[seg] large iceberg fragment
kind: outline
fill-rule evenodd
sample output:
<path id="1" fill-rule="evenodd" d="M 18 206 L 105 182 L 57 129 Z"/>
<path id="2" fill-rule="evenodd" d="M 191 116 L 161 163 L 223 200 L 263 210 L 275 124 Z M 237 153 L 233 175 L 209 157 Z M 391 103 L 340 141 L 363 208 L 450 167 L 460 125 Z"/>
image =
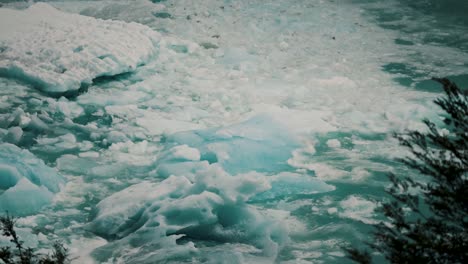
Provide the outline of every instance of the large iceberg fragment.
<path id="1" fill-rule="evenodd" d="M 147 27 L 136 23 L 129 23 L 118 21 L 106 21 L 80 15 L 64 13 L 44 3 L 38 3 L 22 11 L 0 8 L 0 75 L 17 78 L 31 84 L 44 91 L 54 93 L 61 93 L 69 91 L 75 91 L 91 83 L 93 79 L 103 76 L 110 76 L 134 70 L 138 66 L 147 62 L 156 55 L 160 35 Z"/>
<path id="2" fill-rule="evenodd" d="M 131 186 L 101 201 L 97 206 L 97 216 L 90 226 L 92 231 L 110 240 L 119 239 L 97 250 L 94 254 L 100 262 L 112 257 L 123 258 L 123 262 L 151 263 L 188 258 L 198 250 L 194 242 L 199 241 L 216 241 L 220 243 L 238 243 L 252 245 L 258 248 L 266 257 L 275 258 L 280 248 L 288 239 L 287 230 L 280 221 L 266 211 L 262 211 L 246 203 L 251 197 L 270 188 L 268 180 L 262 174 L 250 173 L 234 176 L 229 175 L 217 164 L 209 164 L 205 160 L 194 173 L 193 177 L 172 176 L 158 183 L 145 182 Z M 136 255 L 131 248 L 127 253 L 120 250 L 129 244 L 139 249 Z M 153 254 L 140 254 L 145 252 Z"/>
<path id="3" fill-rule="evenodd" d="M 4 143 L 0 145 L 0 207 L 2 211 L 6 210 L 15 215 L 26 215 L 34 213 L 41 209 L 42 207 L 51 203 L 55 193 L 60 192 L 60 187 L 64 182 L 64 178 L 58 174 L 55 170 L 45 165 L 43 161 L 37 158 L 27 150 L 23 150 L 11 144 Z"/>

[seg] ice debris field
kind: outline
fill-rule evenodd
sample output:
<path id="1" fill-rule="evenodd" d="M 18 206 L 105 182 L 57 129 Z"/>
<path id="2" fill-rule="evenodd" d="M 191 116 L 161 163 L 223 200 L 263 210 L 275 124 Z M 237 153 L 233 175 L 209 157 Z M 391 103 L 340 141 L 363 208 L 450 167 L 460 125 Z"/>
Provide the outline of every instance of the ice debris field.
<path id="1" fill-rule="evenodd" d="M 437 118 L 438 113 L 432 102 L 441 88 L 427 80 L 434 76 L 450 76 L 462 86 L 468 84 L 467 21 L 459 7 L 443 6 L 435 12 L 418 0 L 408 6 L 405 1 L 323 0 L 294 1 L 164 0 L 116 1 L 6 1 L 0 8 L 0 209 L 19 217 L 17 226 L 27 245 L 51 248 L 51 241 L 60 240 L 68 247 L 73 263 L 347 263 L 341 246 L 361 240 L 379 216 L 374 211 L 388 184 L 387 172 L 409 173 L 393 159 L 406 153 L 391 136 L 392 132 L 422 128 L 421 118 Z M 0 235 L 0 246 L 10 243 Z"/>

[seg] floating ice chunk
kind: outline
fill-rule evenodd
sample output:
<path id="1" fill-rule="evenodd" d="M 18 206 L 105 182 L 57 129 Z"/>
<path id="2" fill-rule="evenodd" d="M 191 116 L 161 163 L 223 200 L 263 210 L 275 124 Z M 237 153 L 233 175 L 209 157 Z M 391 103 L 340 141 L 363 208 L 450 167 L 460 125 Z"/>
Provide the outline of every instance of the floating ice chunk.
<path id="1" fill-rule="evenodd" d="M 251 171 L 264 172 L 276 172 L 286 170 L 290 167 L 286 162 L 291 155 L 291 153 L 299 144 L 297 140 L 282 123 L 275 120 L 270 116 L 265 114 L 254 117 L 244 122 L 227 127 L 203 130 L 180 132 L 167 137 L 168 141 L 180 144 L 185 144 L 199 150 L 201 155 L 201 159 L 213 163 L 220 163 L 227 172 L 233 174 Z"/>
<path id="2" fill-rule="evenodd" d="M 38 211 L 45 205 L 49 204 L 52 200 L 54 194 L 60 190 L 60 186 L 64 183 L 64 179 L 54 170 L 48 167 L 27 150 L 23 150 L 13 145 L 4 143 L 0 145 L 0 209 L 7 210 L 16 215 L 27 215 Z"/>
<path id="3" fill-rule="evenodd" d="M 134 185 L 114 194 L 100 202 L 97 206 L 97 214 L 95 219 L 90 225 L 91 230 L 100 235 L 107 238 L 117 238 L 119 239 L 97 250 L 95 255 L 100 257 L 102 261 L 111 257 L 120 257 L 124 254 L 131 260 L 146 255 L 141 252 L 160 252 L 165 254 L 166 259 L 176 256 L 182 257 L 195 249 L 192 244 L 202 240 L 215 241 L 222 243 L 240 243 L 254 246 L 262 250 L 263 254 L 270 257 L 275 257 L 279 249 L 287 240 L 287 231 L 280 221 L 275 221 L 275 215 L 260 211 L 246 203 L 251 197 L 270 188 L 268 181 L 265 176 L 254 173 L 232 176 L 228 174 L 218 165 L 210 165 L 205 162 L 199 162 L 205 164 L 195 171 L 193 180 L 183 176 L 172 176 L 158 183 L 145 182 Z M 140 248 L 138 254 L 113 250 L 129 243 L 134 247 Z M 187 243 L 176 243 L 180 239 L 191 241 Z"/>
<path id="4" fill-rule="evenodd" d="M 114 143 L 106 150 L 96 152 L 88 150 L 77 155 L 62 155 L 57 161 L 57 166 L 62 170 L 75 174 L 82 175 L 86 178 L 92 179 L 96 177 L 112 178 L 124 176 L 135 177 L 142 175 L 148 176 L 148 172 L 152 169 L 159 150 L 155 143 L 150 143 L 146 141 L 135 142 L 129 141 Z"/>
<path id="5" fill-rule="evenodd" d="M 321 180 L 311 176 L 307 175 L 300 174 L 287 172 L 282 173 L 268 177 L 269 180 L 272 187 L 271 189 L 252 198 L 252 200 L 277 199 L 293 195 L 299 195 L 319 193 L 327 192 L 335 190 L 335 187 L 326 183 Z"/>
<path id="6" fill-rule="evenodd" d="M 23 130 L 19 127 L 12 127 L 8 129 L 8 134 L 7 132 L 6 136 L 2 139 L 6 142 L 14 144 L 18 144 L 21 139 L 23 135 Z"/>
<path id="7" fill-rule="evenodd" d="M 96 166 L 96 163 L 95 158 L 91 157 L 78 157 L 74 155 L 71 155 L 67 154 L 62 156 L 56 160 L 57 166 L 58 169 L 62 172 L 70 173 L 80 175 L 84 175 L 89 172 L 92 168 Z"/>
<path id="8" fill-rule="evenodd" d="M 81 115 L 84 111 L 82 107 L 75 102 L 74 101 L 70 101 L 64 97 L 62 97 L 58 100 L 55 100 L 51 98 L 47 98 L 46 100 L 48 104 L 48 108 L 49 108 L 51 112 L 61 113 L 67 117 L 71 118 L 75 118 Z"/>
<path id="9" fill-rule="evenodd" d="M 9 212 L 15 215 L 25 215 L 37 212 L 41 208 L 46 205 L 51 203 L 53 195 L 48 189 L 43 186 L 38 186 L 32 183 L 26 178 L 21 178 L 16 184 L 16 185 L 8 189 L 0 195 L 0 208 Z"/>
<path id="10" fill-rule="evenodd" d="M 304 111 L 302 110 L 290 109 L 286 107 L 280 107 L 276 105 L 264 104 L 259 104 L 254 106 L 254 112 L 259 113 L 267 113 L 274 122 L 280 124 L 294 134 L 315 133 L 324 133 L 338 130 L 333 121 L 333 117 L 332 113 L 328 111 L 312 110 Z"/>
<path id="11" fill-rule="evenodd" d="M 157 151 L 157 147 L 145 140 L 140 142 L 134 143 L 131 141 L 121 142 L 112 144 L 109 148 L 110 153 L 109 154 L 115 162 L 124 163 L 130 165 L 137 165 L 141 166 L 148 165 L 153 163 L 155 159 L 155 152 Z"/>
<path id="12" fill-rule="evenodd" d="M 340 202 L 341 209 L 338 216 L 345 218 L 349 218 L 360 221 L 367 224 L 374 224 L 377 222 L 373 218 L 376 205 L 374 202 L 364 199 L 358 196 L 351 195 L 347 199 Z"/>
<path id="13" fill-rule="evenodd" d="M 163 161 L 165 162 L 158 163 L 156 171 L 158 177 L 166 178 L 172 175 L 183 175 L 189 179 L 193 179 L 196 172 L 202 168 L 207 166 L 209 164 L 207 161 L 197 162 L 188 161 L 182 162 L 169 162 Z"/>
<path id="14" fill-rule="evenodd" d="M 88 85 L 96 78 L 102 76 L 110 76 L 126 72 L 133 71 L 136 67 L 149 61 L 156 54 L 159 34 L 147 27 L 139 24 L 116 21 L 105 21 L 79 15 L 64 13 L 44 3 L 38 3 L 22 11 L 0 8 L 0 74 L 20 79 L 48 92 L 62 92 L 78 90 L 82 85 Z"/>
<path id="15" fill-rule="evenodd" d="M 35 114 L 25 113 L 23 109 L 17 108 L 16 110 L 10 113 L 0 114 L 0 126 L 8 129 L 3 136 L 3 141 L 14 144 L 18 144 L 22 139 L 26 131 L 32 131 L 36 132 L 40 131 L 44 131 L 48 129 L 48 126 Z"/>
<path id="16" fill-rule="evenodd" d="M 0 117 L 0 124 L 4 127 L 20 126 L 22 120 L 24 120 L 23 115 L 24 117 L 25 113 L 24 110 L 20 108 L 16 108 L 13 112 L 5 114 L 1 114 Z"/>
<path id="17" fill-rule="evenodd" d="M 169 151 L 164 158 L 165 161 L 170 160 L 195 161 L 199 161 L 200 159 L 200 153 L 198 149 L 192 148 L 186 145 L 179 145 L 181 146 L 176 146 L 170 149 Z"/>
<path id="18" fill-rule="evenodd" d="M 9 166 L 2 164 L 0 167 L 0 173 L 2 176 L 0 183 L 0 189 L 5 190 L 14 186 L 15 186 L 22 177 L 22 176 L 15 167 Z"/>
<path id="19" fill-rule="evenodd" d="M 31 121 L 28 126 L 29 129 L 37 131 L 44 131 L 48 130 L 48 125 L 43 121 L 36 115 L 30 115 Z"/>
<path id="20" fill-rule="evenodd" d="M 200 127 L 196 124 L 189 122 L 177 120 L 171 118 L 167 118 L 163 116 L 156 112 L 151 112 L 143 112 L 144 116 L 136 119 L 136 124 L 141 127 L 145 129 L 149 135 L 154 135 L 169 134 L 181 131 L 187 131 L 185 130 L 196 129 Z"/>
<path id="21" fill-rule="evenodd" d="M 41 152 L 42 151 L 50 153 L 59 153 L 78 149 L 81 144 L 84 144 L 82 143 L 78 144 L 74 135 L 70 133 L 67 133 L 67 134 L 52 138 L 38 138 L 37 140 L 37 144 L 34 148 L 38 149 L 41 148 Z"/>
<path id="22" fill-rule="evenodd" d="M 346 171 L 339 169 L 327 164 L 316 162 L 312 160 L 305 158 L 295 158 L 297 159 L 292 158 L 288 160 L 288 164 L 295 168 L 302 169 L 306 169 L 310 171 L 313 171 L 316 176 L 317 177 L 322 180 L 329 181 L 338 180 L 350 174 Z"/>
<path id="23" fill-rule="evenodd" d="M 362 181 L 369 177 L 371 174 L 369 171 L 363 168 L 360 167 L 356 167 L 352 169 L 351 174 L 352 180 L 356 182 L 358 181 Z"/>
<path id="24" fill-rule="evenodd" d="M 306 170 L 314 172 L 315 176 L 322 180 L 336 180 L 341 178 L 349 174 L 348 172 L 334 167 L 330 165 L 319 162 L 313 159 L 312 155 L 316 154 L 315 153 L 315 149 L 311 146 L 306 146 L 305 148 L 299 149 L 293 151 L 292 156 L 287 162 L 290 166 L 300 170 Z"/>
<path id="25" fill-rule="evenodd" d="M 138 104 L 138 103 L 143 100 L 146 95 L 148 94 L 134 89 L 127 91 L 120 91 L 117 93 L 114 91 L 108 93 L 104 96 L 97 96 L 91 91 L 85 94 L 81 95 L 78 99 L 80 104 L 92 104 L 101 106 L 120 105 Z"/>
<path id="26" fill-rule="evenodd" d="M 328 139 L 326 143 L 328 147 L 333 148 L 340 148 L 341 146 L 341 144 L 339 140 L 335 139 Z"/>
<path id="27" fill-rule="evenodd" d="M 0 160 L 2 164 L 12 165 L 19 171 L 22 176 L 27 178 L 33 183 L 37 185 L 43 185 L 52 192 L 58 192 L 60 188 L 60 185 L 64 182 L 62 177 L 53 169 L 45 165 L 44 162 L 38 159 L 32 154 L 28 150 L 23 150 L 13 145 L 9 144 L 0 144 Z"/>
<path id="28" fill-rule="evenodd" d="M 110 131 L 106 139 L 107 139 L 107 143 L 111 144 L 121 142 L 125 142 L 129 140 L 125 134 L 119 131 Z"/>

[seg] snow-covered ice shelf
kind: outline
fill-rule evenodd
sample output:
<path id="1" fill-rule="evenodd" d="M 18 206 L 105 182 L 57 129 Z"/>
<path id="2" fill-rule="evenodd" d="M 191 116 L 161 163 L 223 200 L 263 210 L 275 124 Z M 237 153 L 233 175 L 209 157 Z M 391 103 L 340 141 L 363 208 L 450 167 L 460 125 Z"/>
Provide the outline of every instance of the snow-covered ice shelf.
<path id="1" fill-rule="evenodd" d="M 94 78 L 104 76 L 111 76 L 135 70 L 138 66 L 146 63 L 157 55 L 159 39 L 158 33 L 143 25 L 118 21 L 102 20 L 75 14 L 65 13 L 43 3 L 39 3 L 21 11 L 3 8 L 0 9 L 0 75 L 16 78 L 26 82 L 44 91 L 52 93 L 60 93 L 78 90 L 82 87 L 91 84 Z"/>

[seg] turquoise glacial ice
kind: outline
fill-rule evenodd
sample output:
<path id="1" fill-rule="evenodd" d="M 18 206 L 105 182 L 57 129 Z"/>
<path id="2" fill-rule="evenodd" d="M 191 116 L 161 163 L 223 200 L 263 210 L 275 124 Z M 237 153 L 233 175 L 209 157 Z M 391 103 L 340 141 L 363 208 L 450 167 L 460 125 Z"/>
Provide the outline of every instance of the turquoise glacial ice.
<path id="1" fill-rule="evenodd" d="M 14 215 L 27 215 L 37 213 L 42 207 L 51 203 L 54 195 L 60 191 L 60 187 L 65 183 L 64 178 L 57 173 L 57 171 L 45 165 L 43 161 L 37 158 L 29 151 L 21 149 L 14 145 L 6 143 L 0 144 L 0 207 L 2 211 L 7 211 Z"/>

